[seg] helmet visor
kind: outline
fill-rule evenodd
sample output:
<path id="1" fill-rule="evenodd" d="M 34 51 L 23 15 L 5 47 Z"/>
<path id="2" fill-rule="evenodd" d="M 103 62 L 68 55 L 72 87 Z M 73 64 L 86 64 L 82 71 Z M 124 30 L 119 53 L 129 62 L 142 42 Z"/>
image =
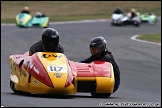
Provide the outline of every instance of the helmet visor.
<path id="1" fill-rule="evenodd" d="M 90 48 L 91 54 L 94 55 L 100 54 L 101 51 L 101 47 L 96 47 L 98 48 Z"/>

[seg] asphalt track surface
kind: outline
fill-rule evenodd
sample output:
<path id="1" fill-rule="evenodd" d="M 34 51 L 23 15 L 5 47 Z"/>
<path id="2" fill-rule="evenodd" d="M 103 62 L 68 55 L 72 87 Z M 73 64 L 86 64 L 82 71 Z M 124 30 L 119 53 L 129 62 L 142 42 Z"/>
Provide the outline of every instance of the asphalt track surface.
<path id="1" fill-rule="evenodd" d="M 22 54 L 27 51 L 32 44 L 33 43 L 38 40 L 41 39 L 41 35 L 43 28 L 21 28 L 14 26 L 1 26 L 1 106 L 10 107 L 90 107 L 109 106 L 113 105 L 118 106 L 138 106 L 142 105 L 153 106 L 161 106 L 161 45 L 147 43 L 136 41 L 131 39 L 132 36 L 140 34 L 144 34 L 161 33 L 161 17 L 155 26 L 150 26 L 146 24 L 141 25 L 141 27 L 128 26 L 122 27 L 118 27 L 110 26 L 109 20 L 104 21 L 100 20 L 92 22 L 66 23 L 56 23 L 50 24 L 50 27 L 55 28 L 60 34 L 60 44 L 64 47 L 65 53 L 68 59 L 75 61 L 79 61 L 89 56 L 90 56 L 89 45 L 90 39 L 96 36 L 103 36 L 107 41 L 108 45 L 108 49 L 113 53 L 118 64 L 121 72 L 121 83 L 119 89 L 108 98 L 92 98 L 90 93 L 78 93 L 74 95 L 61 96 L 41 95 L 17 95 L 13 93 L 9 86 L 10 70 L 8 66 L 8 57 L 13 54 Z"/>

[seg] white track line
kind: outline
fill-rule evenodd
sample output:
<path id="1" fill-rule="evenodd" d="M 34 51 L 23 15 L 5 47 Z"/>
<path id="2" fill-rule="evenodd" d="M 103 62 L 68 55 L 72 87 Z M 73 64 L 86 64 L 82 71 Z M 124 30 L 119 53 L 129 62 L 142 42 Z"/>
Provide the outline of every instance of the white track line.
<path id="1" fill-rule="evenodd" d="M 49 24 L 53 25 L 54 24 L 63 24 L 76 23 L 81 23 L 94 22 L 103 22 L 111 20 L 109 19 L 98 19 L 94 20 L 88 20 L 74 21 L 69 21 L 55 22 L 50 22 Z M 1 23 L 1 26 L 16 26 L 16 24 L 10 23 L 12 24 L 5 23 Z"/>
<path id="2" fill-rule="evenodd" d="M 148 41 L 137 39 L 138 36 L 141 36 L 139 35 L 134 35 L 136 36 L 132 36 L 131 39 L 136 41 L 148 43 L 152 44 L 161 45 L 161 43 L 157 43 Z"/>
<path id="3" fill-rule="evenodd" d="M 87 20 L 75 21 L 71 21 L 57 22 L 51 22 L 48 24 L 63 24 L 76 23 L 81 23 L 94 22 L 103 22 L 111 20 L 112 19 L 98 19 L 94 20 Z M 135 38 L 141 35 L 134 35 L 136 36 L 132 36 L 131 39 L 136 41 L 148 43 L 154 44 L 161 45 L 161 43 L 158 43 L 141 40 Z M 16 26 L 16 24 L 15 24 L 1 23 L 1 26 Z"/>

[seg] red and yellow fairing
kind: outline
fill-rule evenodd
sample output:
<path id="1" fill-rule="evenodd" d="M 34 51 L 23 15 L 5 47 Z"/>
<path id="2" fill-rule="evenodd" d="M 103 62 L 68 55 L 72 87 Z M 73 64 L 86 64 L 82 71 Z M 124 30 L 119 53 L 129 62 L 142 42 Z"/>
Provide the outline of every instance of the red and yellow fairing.
<path id="1" fill-rule="evenodd" d="M 112 64 L 108 62 L 102 61 L 95 61 L 91 63 L 84 63 L 74 62 L 67 59 L 65 55 L 61 53 L 43 52 L 39 52 L 30 56 L 26 53 L 23 55 L 11 55 L 9 58 L 9 66 L 12 70 L 10 78 L 14 83 L 15 84 L 14 86 L 15 90 L 23 91 L 32 93 L 41 94 L 75 94 L 77 91 L 82 92 L 109 93 L 113 93 L 114 85 L 115 82 L 114 77 L 114 72 Z M 93 85 L 94 88 L 87 89 L 90 91 L 85 91 L 81 88 L 80 90 L 81 86 L 85 87 L 87 86 L 84 86 L 87 82 Z M 82 83 L 84 85 L 78 86 Z"/>
<path id="2" fill-rule="evenodd" d="M 20 66 L 18 62 L 19 61 L 16 56 L 12 56 L 9 60 L 10 62 L 15 60 L 17 63 L 15 62 L 16 66 L 15 68 L 19 68 L 15 70 L 12 70 L 12 74 L 11 77 L 15 76 L 16 75 L 17 77 L 18 80 L 15 87 L 17 91 L 18 90 L 19 90 L 27 92 L 42 94 L 72 94 L 76 93 L 76 89 L 74 86 L 75 80 L 74 82 L 73 79 L 74 76 L 71 69 L 69 67 L 69 63 L 68 65 L 67 59 L 64 54 L 60 53 L 42 52 L 38 52 L 31 56 L 24 56 L 23 63 L 21 67 Z M 21 75 L 18 75 L 16 74 L 20 74 Z"/>

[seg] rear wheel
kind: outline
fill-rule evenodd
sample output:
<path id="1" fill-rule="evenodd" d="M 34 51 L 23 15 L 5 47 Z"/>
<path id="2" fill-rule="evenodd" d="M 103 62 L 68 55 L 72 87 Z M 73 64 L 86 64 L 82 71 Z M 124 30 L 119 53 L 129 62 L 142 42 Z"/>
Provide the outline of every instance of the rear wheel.
<path id="1" fill-rule="evenodd" d="M 97 98 L 106 98 L 110 97 L 111 93 L 91 93 L 92 97 Z"/>
<path id="2" fill-rule="evenodd" d="M 138 21 L 135 21 L 134 24 L 136 27 L 139 27 L 140 25 Z"/>

